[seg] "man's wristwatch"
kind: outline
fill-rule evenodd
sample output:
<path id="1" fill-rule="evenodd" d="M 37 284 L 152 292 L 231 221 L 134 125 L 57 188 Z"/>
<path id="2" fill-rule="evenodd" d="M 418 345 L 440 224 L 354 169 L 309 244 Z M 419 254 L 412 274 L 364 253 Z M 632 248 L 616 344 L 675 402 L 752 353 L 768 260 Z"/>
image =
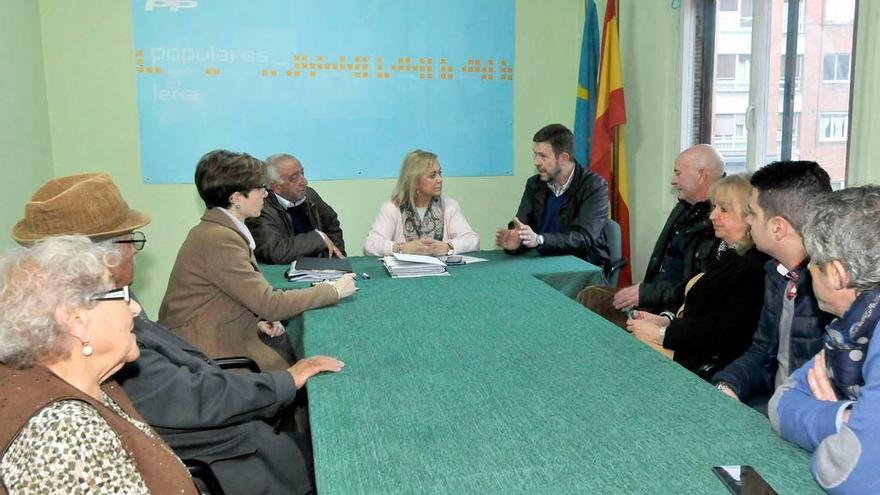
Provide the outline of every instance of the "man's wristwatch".
<path id="1" fill-rule="evenodd" d="M 536 236 L 537 247 L 543 245 L 544 241 L 544 239 L 543 235 L 540 234 Z"/>

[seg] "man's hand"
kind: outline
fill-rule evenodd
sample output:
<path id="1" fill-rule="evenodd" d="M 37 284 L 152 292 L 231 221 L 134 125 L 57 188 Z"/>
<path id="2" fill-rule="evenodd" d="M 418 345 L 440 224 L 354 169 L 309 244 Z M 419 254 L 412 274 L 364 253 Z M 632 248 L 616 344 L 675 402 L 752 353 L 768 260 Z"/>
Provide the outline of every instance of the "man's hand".
<path id="1" fill-rule="evenodd" d="M 639 302 L 639 284 L 636 284 L 619 290 L 614 296 L 612 303 L 615 309 L 622 310 L 626 308 L 638 306 Z"/>
<path id="2" fill-rule="evenodd" d="M 517 230 L 518 236 L 524 246 L 528 248 L 533 248 L 538 246 L 538 236 L 529 225 L 522 223 L 518 218 L 514 217 L 513 221 Z"/>
<path id="3" fill-rule="evenodd" d="M 807 377 L 808 384 L 813 395 L 817 400 L 824 401 L 829 401 L 836 402 L 838 398 L 832 382 L 828 376 L 824 356 L 824 349 L 815 356 L 813 368 L 808 370 Z"/>
<path id="4" fill-rule="evenodd" d="M 496 245 L 506 250 L 515 250 L 519 248 L 521 244 L 521 241 L 518 235 L 518 231 L 515 229 L 500 229 L 496 231 Z"/>
<path id="5" fill-rule="evenodd" d="M 269 322 L 270 321 L 260 320 L 257 325 L 259 330 L 260 331 L 270 337 L 274 338 L 279 336 L 285 333 L 286 329 L 283 324 L 279 321 L 275 321 Z"/>
<path id="6" fill-rule="evenodd" d="M 335 281 L 332 285 L 336 290 L 338 295 L 338 299 L 340 300 L 350 296 L 355 292 L 356 288 L 354 280 L 354 274 L 349 273 L 344 275 Z"/>
<path id="7" fill-rule="evenodd" d="M 345 257 L 339 249 L 335 245 L 329 237 L 325 235 L 323 238 L 327 249 L 329 258 L 337 257 L 344 260 Z"/>
<path id="8" fill-rule="evenodd" d="M 731 388 L 727 386 L 724 386 L 720 388 L 721 392 L 735 400 L 740 401 L 739 397 L 737 395 Z"/>
<path id="9" fill-rule="evenodd" d="M 340 372 L 344 366 L 343 362 L 331 357 L 323 356 L 314 356 L 303 359 L 297 362 L 287 370 L 293 378 L 297 390 L 301 389 L 311 377 L 321 372 Z"/>

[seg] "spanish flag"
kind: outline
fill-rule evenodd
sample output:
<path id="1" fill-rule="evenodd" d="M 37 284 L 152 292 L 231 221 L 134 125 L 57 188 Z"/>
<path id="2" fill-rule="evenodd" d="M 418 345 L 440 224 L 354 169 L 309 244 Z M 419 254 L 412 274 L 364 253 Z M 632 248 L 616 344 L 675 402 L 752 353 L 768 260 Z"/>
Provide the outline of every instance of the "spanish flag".
<path id="1" fill-rule="evenodd" d="M 606 179 L 610 188 L 611 218 L 619 223 L 622 231 L 622 257 L 631 260 L 629 213 L 629 198 L 627 164 L 625 148 L 625 128 L 626 118 L 622 72 L 619 45 L 617 6 L 617 0 L 608 0 L 604 18 L 599 67 L 596 112 L 589 168 Z M 631 268 L 628 263 L 620 274 L 619 286 L 629 286 L 632 282 Z"/>

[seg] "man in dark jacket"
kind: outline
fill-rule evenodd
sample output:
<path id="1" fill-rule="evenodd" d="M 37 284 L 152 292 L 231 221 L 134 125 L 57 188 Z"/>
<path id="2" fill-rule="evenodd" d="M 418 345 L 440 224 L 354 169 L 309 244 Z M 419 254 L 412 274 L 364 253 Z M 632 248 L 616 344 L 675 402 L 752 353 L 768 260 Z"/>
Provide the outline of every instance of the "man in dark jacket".
<path id="1" fill-rule="evenodd" d="M 709 201 L 709 190 L 712 184 L 724 175 L 724 163 L 717 151 L 710 145 L 698 144 L 682 152 L 676 157 L 671 185 L 676 189 L 679 201 L 670 214 L 657 240 L 642 282 L 620 289 L 608 286 L 593 286 L 585 288 L 576 297 L 584 306 L 620 326 L 625 327 L 626 317 L 622 311 L 629 308 L 638 307 L 657 313 L 664 311 L 677 312 L 684 299 L 684 285 L 694 276 L 704 271 L 720 242 L 715 236 L 709 216 L 711 209 Z"/>
<path id="2" fill-rule="evenodd" d="M 708 260 L 715 252 L 720 241 L 715 236 L 709 216 L 711 209 L 708 198 L 710 186 L 724 175 L 724 162 L 712 146 L 704 144 L 698 144 L 684 151 L 676 158 L 672 186 L 676 189 L 679 201 L 670 214 L 656 243 L 642 282 L 622 289 L 614 295 L 613 305 L 618 310 L 636 306 L 659 311 L 668 310 L 676 313 L 684 298 L 684 285 L 693 276 L 704 271 Z"/>
<path id="3" fill-rule="evenodd" d="M 301 162 L 290 154 L 277 154 L 266 158 L 270 192 L 265 199 L 261 215 L 246 221 L 256 244 L 254 252 L 258 262 L 274 264 L 286 264 L 300 257 L 309 256 L 345 257 L 345 248 L 342 231 L 336 213 L 308 184 Z"/>
<path id="4" fill-rule="evenodd" d="M 808 260 L 801 233 L 806 217 L 807 204 L 817 195 L 831 191 L 829 175 L 817 163 L 809 161 L 773 162 L 757 171 L 752 178 L 753 191 L 749 206 L 751 212 L 747 218 L 757 249 L 775 258 L 766 264 L 765 295 L 761 316 L 751 345 L 745 353 L 714 376 L 712 381 L 723 393 L 755 407 L 766 415 L 766 404 L 773 392 L 791 373 L 809 360 L 819 351 L 826 324 L 831 320 L 832 316 L 820 310 L 813 292 L 811 278 L 807 268 Z"/>
<path id="5" fill-rule="evenodd" d="M 552 124 L 541 129 L 533 136 L 534 164 L 538 173 L 528 179 L 516 216 L 507 229 L 502 229 L 496 232 L 496 243 L 512 255 L 533 248 L 541 255 L 571 254 L 603 268 L 609 263 L 610 254 L 603 230 L 609 211 L 609 192 L 605 180 L 600 176 L 584 168 L 573 159 L 574 149 L 572 132 L 561 124 Z"/>

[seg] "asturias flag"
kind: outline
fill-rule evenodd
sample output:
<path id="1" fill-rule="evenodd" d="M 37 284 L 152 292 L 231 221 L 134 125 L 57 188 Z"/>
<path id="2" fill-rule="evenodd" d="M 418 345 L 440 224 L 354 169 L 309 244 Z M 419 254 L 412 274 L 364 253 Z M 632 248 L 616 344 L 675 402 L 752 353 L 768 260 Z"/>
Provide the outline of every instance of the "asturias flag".
<path id="1" fill-rule="evenodd" d="M 596 112 L 596 81 L 599 58 L 599 34 L 597 8 L 594 0 L 585 0 L 586 13 L 584 23 L 578 81 L 574 130 L 575 142 L 575 160 L 582 165 L 588 166 L 593 135 L 593 128 Z"/>
<path id="2" fill-rule="evenodd" d="M 625 127 L 626 117 L 619 40 L 617 10 L 617 0 L 608 0 L 604 17 L 596 103 L 596 115 L 590 159 L 591 170 L 603 176 L 610 186 L 611 218 L 619 223 L 622 231 L 622 254 L 625 259 L 630 260 L 630 239 L 628 179 L 625 145 Z M 625 286 L 632 283 L 631 268 L 629 264 L 621 272 L 618 285 Z"/>

